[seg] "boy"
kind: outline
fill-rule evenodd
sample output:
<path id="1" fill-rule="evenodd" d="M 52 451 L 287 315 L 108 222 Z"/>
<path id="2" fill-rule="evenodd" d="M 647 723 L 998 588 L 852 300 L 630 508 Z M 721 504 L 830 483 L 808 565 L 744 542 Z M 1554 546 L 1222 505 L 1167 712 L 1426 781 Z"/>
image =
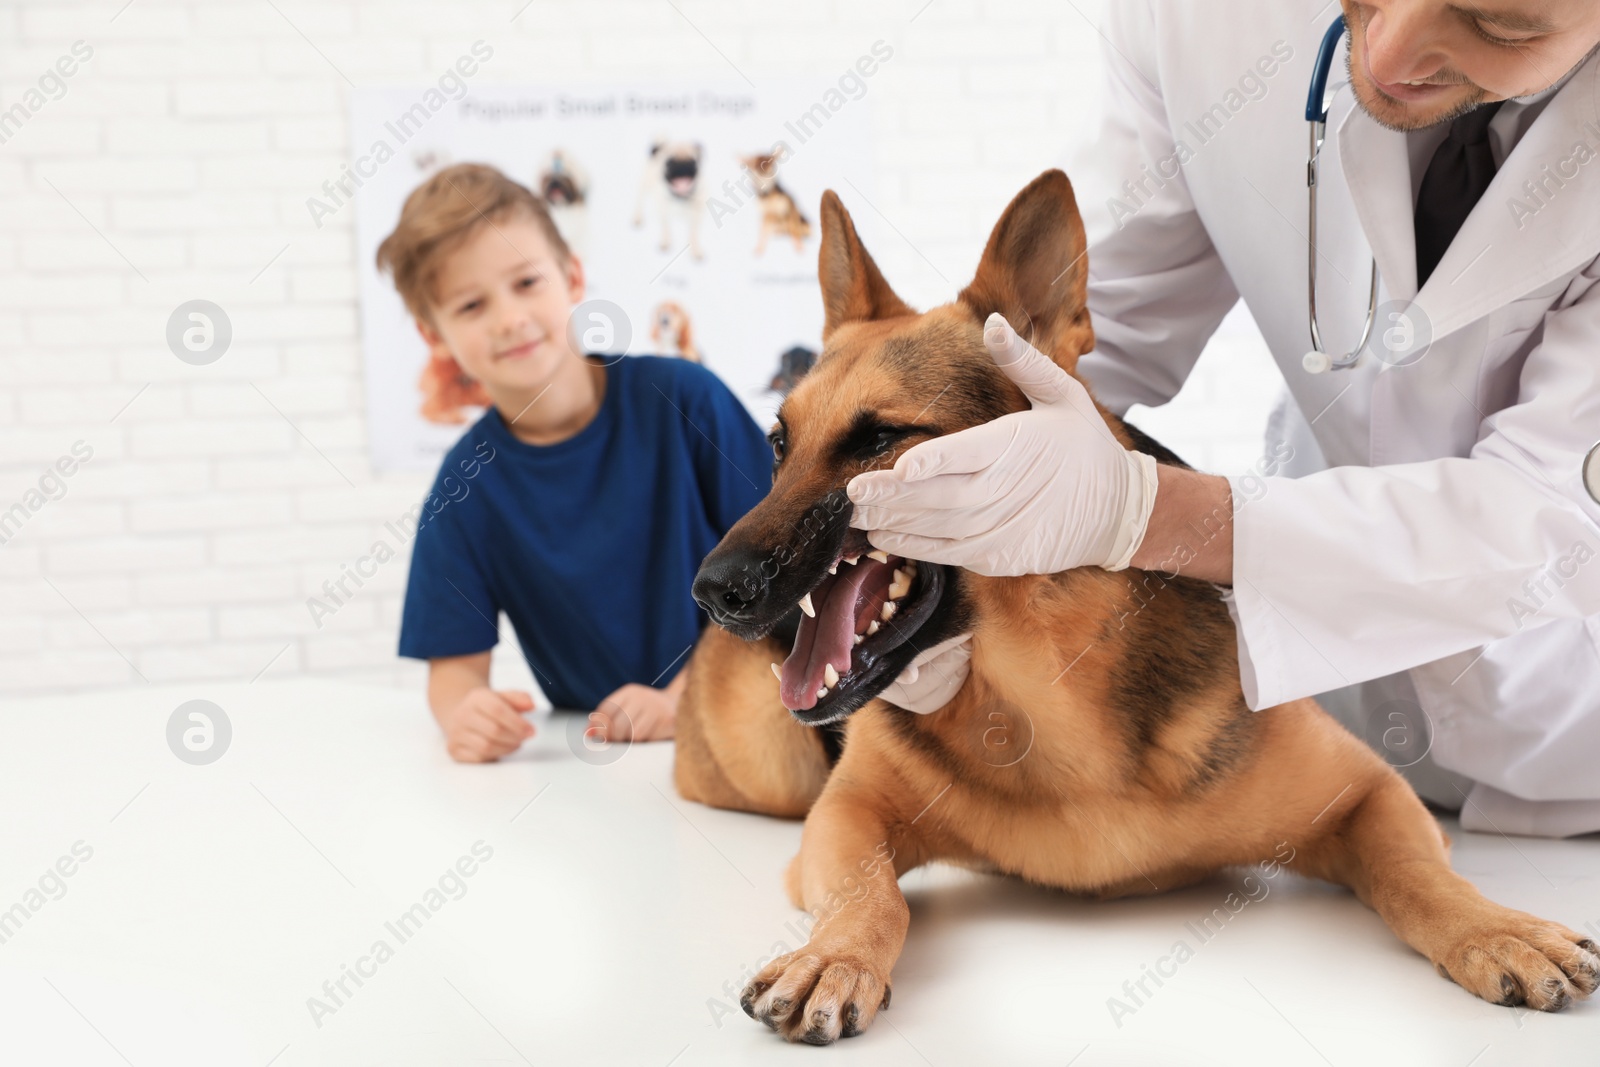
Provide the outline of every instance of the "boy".
<path id="1" fill-rule="evenodd" d="M 488 165 L 462 164 L 442 170 L 409 194 L 398 225 L 377 250 L 378 269 L 389 271 L 434 359 L 452 358 L 481 385 L 493 404 L 446 455 L 433 489 L 442 505 L 419 521 L 404 604 L 399 653 L 429 661 L 428 699 L 453 759 L 488 762 L 517 749 L 534 729 L 520 714 L 534 706 L 527 692 L 489 688 L 490 655 L 501 610 L 510 618 L 525 657 L 556 708 L 594 708 L 586 735 L 614 741 L 671 738 L 688 655 L 706 619 L 688 592 L 698 564 L 731 525 L 770 490 L 772 456 L 763 434 L 729 389 L 707 369 L 685 361 L 651 356 L 597 358 L 575 350 L 568 319 L 584 295 L 584 271 L 535 195 Z"/>

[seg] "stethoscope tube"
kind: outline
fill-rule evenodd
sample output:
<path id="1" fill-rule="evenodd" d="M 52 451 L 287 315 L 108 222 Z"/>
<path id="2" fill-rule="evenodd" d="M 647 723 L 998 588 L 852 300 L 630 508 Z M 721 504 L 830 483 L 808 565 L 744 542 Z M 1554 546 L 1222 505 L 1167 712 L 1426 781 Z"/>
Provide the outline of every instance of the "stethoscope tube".
<path id="1" fill-rule="evenodd" d="M 1345 32 L 1346 23 L 1342 14 L 1336 18 L 1323 37 L 1315 62 L 1305 114 L 1310 130 L 1309 156 L 1307 167 L 1308 197 L 1308 311 L 1312 349 L 1303 357 L 1302 364 L 1307 373 L 1318 373 L 1355 367 L 1370 340 L 1376 319 L 1379 275 L 1375 260 L 1372 266 L 1367 315 L 1361 337 L 1354 349 L 1336 357 L 1325 351 L 1317 311 L 1318 172 L 1329 108 L 1326 96 L 1327 83 L 1338 42 Z"/>
<path id="2" fill-rule="evenodd" d="M 1335 358 L 1324 350 L 1317 314 L 1317 215 L 1318 169 L 1329 109 L 1326 97 L 1326 87 L 1337 45 L 1345 30 L 1345 19 L 1341 13 L 1325 33 L 1315 63 L 1305 114 L 1306 121 L 1310 124 L 1310 144 L 1307 171 L 1309 209 L 1308 298 L 1310 332 L 1313 349 L 1303 357 L 1303 366 L 1310 373 L 1355 367 L 1371 338 L 1376 319 L 1379 278 L 1377 263 L 1373 262 L 1367 317 L 1360 341 L 1353 351 Z M 1586 455 L 1581 466 L 1581 477 L 1588 495 L 1600 504 L 1600 444 L 1596 444 Z"/>

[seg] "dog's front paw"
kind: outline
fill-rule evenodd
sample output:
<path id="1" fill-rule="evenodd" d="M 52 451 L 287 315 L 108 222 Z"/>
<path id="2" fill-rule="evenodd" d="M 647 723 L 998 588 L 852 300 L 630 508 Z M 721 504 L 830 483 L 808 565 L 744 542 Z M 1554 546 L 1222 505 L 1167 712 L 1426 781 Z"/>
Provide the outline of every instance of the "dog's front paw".
<path id="1" fill-rule="evenodd" d="M 747 1014 L 775 1030 L 789 1042 L 800 1041 L 820 1045 L 864 1032 L 880 1009 L 889 1007 L 890 998 L 889 984 L 858 957 L 812 949 L 808 947 L 776 958 L 752 979 L 741 994 L 740 1005 Z"/>
<path id="2" fill-rule="evenodd" d="M 1600 945 L 1565 927 L 1513 909 L 1491 904 L 1480 921 L 1468 927 L 1463 936 L 1434 963 L 1440 974 L 1489 1002 L 1504 1005 L 1523 1005 L 1536 1010 L 1551 1012 L 1563 1010 L 1573 1000 L 1585 998 L 1600 986 Z"/>

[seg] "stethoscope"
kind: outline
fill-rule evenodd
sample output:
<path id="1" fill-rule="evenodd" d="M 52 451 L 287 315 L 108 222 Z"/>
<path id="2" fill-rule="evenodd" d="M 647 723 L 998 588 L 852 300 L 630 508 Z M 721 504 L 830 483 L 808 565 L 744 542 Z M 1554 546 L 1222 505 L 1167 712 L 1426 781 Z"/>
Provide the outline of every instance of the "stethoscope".
<path id="1" fill-rule="evenodd" d="M 1334 356 L 1324 350 L 1317 312 L 1317 208 L 1319 164 L 1329 107 L 1326 97 L 1326 87 L 1339 39 L 1344 35 L 1346 22 L 1341 13 L 1326 31 L 1316 59 L 1305 114 L 1306 121 L 1310 124 L 1310 148 L 1307 172 L 1309 195 L 1308 229 L 1308 283 L 1309 321 L 1312 349 L 1303 357 L 1302 364 L 1306 371 L 1313 374 L 1352 368 L 1357 365 L 1371 337 L 1377 315 L 1379 274 L 1375 259 L 1372 266 L 1368 309 L 1362 335 L 1354 349 L 1342 355 Z"/>
<path id="2" fill-rule="evenodd" d="M 1361 338 L 1353 350 L 1340 356 L 1333 356 L 1324 350 L 1316 309 L 1317 253 L 1317 203 L 1319 162 L 1329 108 L 1326 98 L 1326 87 L 1337 45 L 1345 32 L 1345 20 L 1342 14 L 1333 21 L 1323 37 L 1316 60 L 1304 117 L 1310 125 L 1310 148 L 1307 174 L 1309 194 L 1309 238 L 1308 271 L 1309 324 L 1313 348 L 1303 356 L 1302 364 L 1305 370 L 1313 374 L 1356 367 L 1370 339 L 1377 318 L 1379 274 L 1375 259 L 1372 268 L 1368 310 Z M 1582 467 L 1582 480 L 1591 499 L 1600 504 L 1600 442 L 1586 454 Z"/>
<path id="3" fill-rule="evenodd" d="M 1582 466 L 1582 476 L 1587 492 L 1596 503 L 1600 503 L 1600 443 L 1596 443 L 1587 454 Z"/>

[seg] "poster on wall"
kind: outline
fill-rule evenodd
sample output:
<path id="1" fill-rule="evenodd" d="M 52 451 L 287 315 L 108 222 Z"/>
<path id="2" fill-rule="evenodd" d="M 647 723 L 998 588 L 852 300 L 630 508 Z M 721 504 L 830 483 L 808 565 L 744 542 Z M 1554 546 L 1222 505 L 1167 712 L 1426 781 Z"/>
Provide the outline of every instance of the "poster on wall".
<path id="1" fill-rule="evenodd" d="M 481 392 L 455 375 L 443 382 L 390 280 L 373 263 L 377 246 L 395 227 L 406 195 L 440 168 L 465 161 L 491 164 L 544 198 L 560 231 L 585 265 L 588 301 L 605 301 L 622 312 L 574 322 L 573 334 L 589 351 L 677 357 L 702 363 L 725 382 L 766 429 L 787 386 L 809 366 L 821 344 L 822 308 L 816 273 L 819 202 L 824 189 L 872 188 L 870 100 L 842 95 L 834 79 L 819 77 L 764 82 L 758 89 L 738 80 L 566 86 L 473 85 L 463 96 L 433 108 L 422 102 L 426 88 L 363 88 L 352 92 L 352 143 L 357 149 L 354 196 L 369 434 L 376 471 L 433 471 L 450 444 L 483 413 Z"/>

